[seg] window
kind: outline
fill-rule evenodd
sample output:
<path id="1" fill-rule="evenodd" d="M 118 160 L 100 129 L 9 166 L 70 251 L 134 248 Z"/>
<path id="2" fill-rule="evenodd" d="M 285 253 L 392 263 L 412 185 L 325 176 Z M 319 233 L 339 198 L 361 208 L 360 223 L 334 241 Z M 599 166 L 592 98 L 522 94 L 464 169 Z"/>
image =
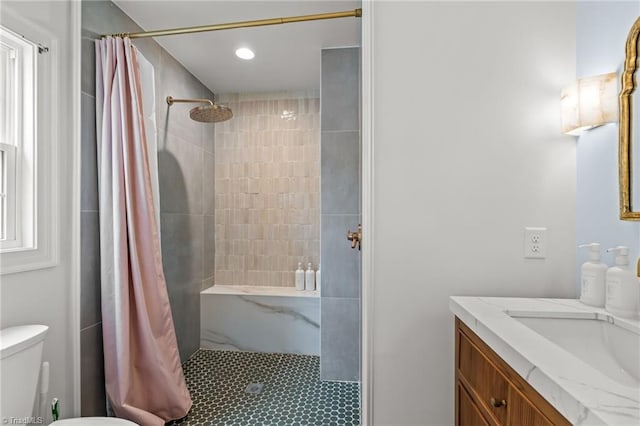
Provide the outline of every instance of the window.
<path id="1" fill-rule="evenodd" d="M 30 248 L 34 246 L 33 200 L 35 193 L 33 174 L 35 167 L 35 122 L 36 70 L 38 46 L 8 29 L 0 25 L 0 64 L 1 68 L 0 115 L 0 251 Z"/>
<path id="2" fill-rule="evenodd" d="M 44 52 L 48 51 L 30 37 L 49 41 L 40 34 L 35 26 L 19 24 L 14 28 L 0 25 L 0 247 L 1 273 L 8 273 L 31 269 L 52 263 L 51 241 L 45 216 L 36 214 L 36 206 L 47 209 L 49 186 L 52 180 L 51 153 L 55 137 L 52 132 L 48 103 L 51 98 L 49 85 L 50 77 L 50 60 Z"/>

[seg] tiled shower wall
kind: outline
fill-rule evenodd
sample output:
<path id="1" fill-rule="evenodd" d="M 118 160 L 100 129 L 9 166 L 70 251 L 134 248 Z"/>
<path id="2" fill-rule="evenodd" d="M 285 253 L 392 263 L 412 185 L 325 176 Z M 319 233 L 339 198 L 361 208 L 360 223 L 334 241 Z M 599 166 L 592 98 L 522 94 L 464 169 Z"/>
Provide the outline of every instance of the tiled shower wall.
<path id="1" fill-rule="evenodd" d="M 168 108 L 164 98 L 168 95 L 187 98 L 212 98 L 212 93 L 152 39 L 141 39 L 134 42 L 144 56 L 153 64 L 155 71 L 156 108 L 162 244 L 164 269 L 181 358 L 186 361 L 199 347 L 200 310 L 199 291 L 213 284 L 213 264 L 204 260 L 214 258 L 214 211 L 213 188 L 214 170 L 214 125 L 195 122 L 189 119 L 188 110 L 193 106 L 178 104 Z M 105 415 L 105 403 L 100 289 L 100 263 L 95 124 L 95 73 L 94 40 L 104 33 L 141 31 L 139 27 L 111 1 L 82 1 L 82 146 L 81 239 L 82 262 L 81 271 L 81 415 L 86 416 Z"/>
<path id="2" fill-rule="evenodd" d="M 215 134 L 216 169 L 215 174 L 215 283 L 225 285 L 279 286 L 294 286 L 294 272 L 299 261 L 306 267 L 310 261 L 316 269 L 319 261 L 320 183 L 320 103 L 317 92 L 287 92 L 263 94 L 235 94 L 223 95 L 220 101 L 230 106 L 234 113 L 234 119 L 216 125 Z"/>
<path id="3" fill-rule="evenodd" d="M 358 381 L 360 376 L 360 310 L 361 260 L 360 251 L 351 249 L 346 237 L 347 229 L 354 231 L 361 222 L 360 141 L 360 49 L 354 47 L 322 50 L 321 78 L 322 96 L 321 153 L 321 238 L 322 254 L 321 317 L 321 380 Z"/>

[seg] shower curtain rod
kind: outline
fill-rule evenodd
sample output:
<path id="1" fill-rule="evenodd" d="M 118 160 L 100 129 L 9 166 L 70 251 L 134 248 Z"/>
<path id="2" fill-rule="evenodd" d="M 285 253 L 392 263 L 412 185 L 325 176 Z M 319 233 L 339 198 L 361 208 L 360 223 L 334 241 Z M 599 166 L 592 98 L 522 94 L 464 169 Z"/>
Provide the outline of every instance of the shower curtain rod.
<path id="1" fill-rule="evenodd" d="M 142 38 L 195 33 L 241 28 L 275 25 L 308 21 L 332 19 L 350 17 L 355 17 L 357 18 L 362 16 L 362 9 L 358 9 L 346 11 L 298 16 L 266 19 L 229 23 L 190 27 L 132 33 L 119 33 L 102 35 L 101 38 L 112 36 L 117 37 Z"/>

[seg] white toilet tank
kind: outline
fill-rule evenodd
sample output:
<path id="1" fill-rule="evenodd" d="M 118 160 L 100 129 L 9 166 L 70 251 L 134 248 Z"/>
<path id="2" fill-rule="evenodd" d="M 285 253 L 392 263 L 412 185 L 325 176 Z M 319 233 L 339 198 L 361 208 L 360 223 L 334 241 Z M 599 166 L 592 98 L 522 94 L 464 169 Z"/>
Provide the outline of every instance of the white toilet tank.
<path id="1" fill-rule="evenodd" d="M 32 416 L 41 362 L 43 343 L 48 327 L 43 325 L 23 325 L 0 330 L 0 419 L 7 419 L 7 423 L 11 423 L 11 418 L 22 419 Z"/>

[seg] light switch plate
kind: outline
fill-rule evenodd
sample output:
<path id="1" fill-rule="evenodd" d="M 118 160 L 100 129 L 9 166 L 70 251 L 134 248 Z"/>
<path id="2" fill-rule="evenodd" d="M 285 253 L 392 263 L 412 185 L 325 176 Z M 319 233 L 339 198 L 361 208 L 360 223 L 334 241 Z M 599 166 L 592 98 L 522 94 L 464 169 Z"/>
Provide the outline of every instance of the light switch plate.
<path id="1" fill-rule="evenodd" d="M 541 227 L 526 227 L 524 234 L 524 258 L 533 259 L 542 259 L 546 258 L 547 235 L 546 236 L 547 228 Z"/>

